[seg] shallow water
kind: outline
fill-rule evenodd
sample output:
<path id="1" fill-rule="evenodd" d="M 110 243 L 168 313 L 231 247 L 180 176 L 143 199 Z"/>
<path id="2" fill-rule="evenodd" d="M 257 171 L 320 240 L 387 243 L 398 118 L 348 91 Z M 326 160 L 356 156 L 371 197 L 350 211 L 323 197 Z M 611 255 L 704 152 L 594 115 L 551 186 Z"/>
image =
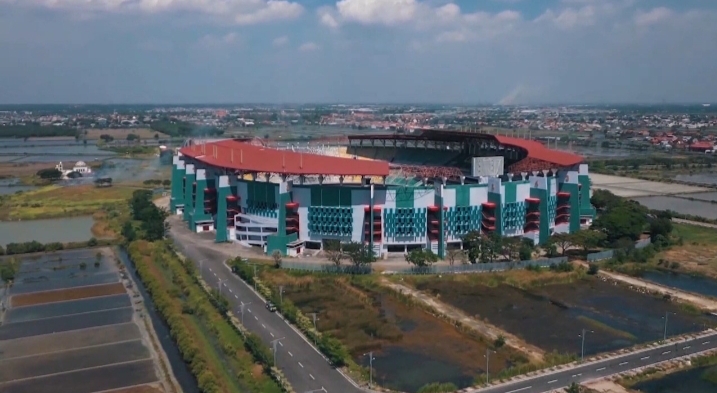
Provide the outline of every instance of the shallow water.
<path id="1" fill-rule="evenodd" d="M 91 229 L 94 223 L 93 217 L 89 216 L 78 217 L 22 221 L 8 221 L 0 222 L 0 244 L 4 247 L 9 243 L 16 243 L 27 242 L 35 240 L 41 243 L 62 242 L 61 243 L 87 241 L 92 237 Z"/>
<path id="2" fill-rule="evenodd" d="M 717 376 L 717 366 L 701 367 L 670 374 L 657 379 L 650 380 L 636 384 L 633 388 L 634 389 L 644 393 L 713 393 L 717 392 L 717 383 L 713 382 Z M 707 378 L 711 375 L 711 378 Z"/>
<path id="3" fill-rule="evenodd" d="M 702 201 L 694 200 L 694 201 L 686 199 L 667 196 L 652 196 L 648 197 L 643 197 L 631 198 L 650 209 L 661 210 L 671 210 L 678 213 L 705 217 L 711 219 L 717 219 L 717 205 Z"/>
<path id="4" fill-rule="evenodd" d="M 699 276 L 694 276 L 686 274 L 658 271 L 651 270 L 644 272 L 641 276 L 642 279 L 666 286 L 686 291 L 717 298 L 717 281 L 707 278 Z"/>

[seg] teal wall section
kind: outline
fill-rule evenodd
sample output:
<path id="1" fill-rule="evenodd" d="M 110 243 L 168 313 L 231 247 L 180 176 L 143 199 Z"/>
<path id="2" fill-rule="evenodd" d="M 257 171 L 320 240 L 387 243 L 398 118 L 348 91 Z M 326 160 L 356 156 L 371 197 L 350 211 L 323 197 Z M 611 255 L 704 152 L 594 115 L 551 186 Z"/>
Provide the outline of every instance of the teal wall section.
<path id="1" fill-rule="evenodd" d="M 196 178 L 196 174 L 192 173 L 186 173 L 185 178 L 185 196 L 184 200 L 185 204 L 183 214 L 183 218 L 187 223 L 190 229 L 194 230 L 194 226 L 192 223 L 192 218 L 194 210 L 194 198 L 193 196 Z"/>
<path id="2" fill-rule="evenodd" d="M 185 171 L 182 169 L 180 169 L 178 164 L 174 164 L 172 169 L 171 188 L 170 210 L 173 215 L 176 211 L 177 206 L 184 205 L 184 183 Z"/>
<path id="3" fill-rule="evenodd" d="M 348 207 L 352 206 L 352 187 L 328 186 L 315 186 L 311 188 L 311 206 L 343 206 Z"/>
<path id="4" fill-rule="evenodd" d="M 233 194 L 229 184 L 221 184 L 227 178 L 223 177 L 225 179 L 220 179 L 220 185 L 217 190 L 217 204 L 216 223 L 215 228 L 216 232 L 215 241 L 218 243 L 228 241 L 229 232 L 227 228 L 227 197 Z"/>
<path id="5" fill-rule="evenodd" d="M 396 200 L 395 203 L 397 208 L 414 208 L 414 193 L 415 189 L 407 187 L 400 187 L 395 189 Z"/>
<path id="6" fill-rule="evenodd" d="M 286 245 L 298 239 L 297 233 L 293 233 L 289 235 L 278 234 L 267 236 L 267 240 L 266 251 L 267 255 L 271 255 L 275 251 L 279 251 L 283 256 L 287 256 L 287 249 Z"/>
<path id="7" fill-rule="evenodd" d="M 213 218 L 211 214 L 205 213 L 205 203 L 208 199 L 208 195 L 204 193 L 206 188 L 213 188 L 213 181 L 205 179 L 200 179 L 196 180 L 197 184 L 195 194 L 196 194 L 192 218 L 192 223 L 193 225 L 189 228 L 193 229 L 197 222 L 213 221 Z"/>
<path id="8" fill-rule="evenodd" d="M 590 179 L 588 175 L 578 175 L 578 181 L 581 186 L 580 190 L 580 204 L 580 216 L 589 216 L 593 218 L 595 217 L 595 211 L 594 207 L 590 204 L 590 195 L 591 183 Z"/>
<path id="9" fill-rule="evenodd" d="M 518 182 L 514 182 L 510 181 L 512 182 L 505 182 L 503 183 L 505 194 L 505 204 L 508 204 L 516 202 L 517 196 L 517 188 Z"/>
<path id="10" fill-rule="evenodd" d="M 456 207 L 466 207 L 470 206 L 470 186 L 462 185 L 455 187 L 456 199 Z"/>

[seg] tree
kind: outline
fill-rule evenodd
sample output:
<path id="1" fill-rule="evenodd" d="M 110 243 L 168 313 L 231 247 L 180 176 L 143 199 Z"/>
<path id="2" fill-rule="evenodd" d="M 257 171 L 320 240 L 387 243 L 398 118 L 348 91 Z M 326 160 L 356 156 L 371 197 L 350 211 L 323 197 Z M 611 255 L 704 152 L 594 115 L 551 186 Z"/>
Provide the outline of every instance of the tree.
<path id="1" fill-rule="evenodd" d="M 667 239 L 671 233 L 673 229 L 672 221 L 668 218 L 663 218 L 659 217 L 651 220 L 649 224 L 649 229 L 650 235 L 654 242 L 659 235 Z"/>
<path id="2" fill-rule="evenodd" d="M 481 251 L 483 248 L 484 239 L 482 235 L 477 231 L 471 231 L 464 236 L 463 239 L 464 248 L 467 249 L 467 256 L 471 263 L 477 263 L 481 258 Z"/>
<path id="3" fill-rule="evenodd" d="M 343 248 L 344 252 L 349 260 L 351 261 L 354 266 L 359 267 L 367 265 L 375 261 L 376 259 L 373 252 L 367 244 L 355 242 L 351 242 L 344 245 Z"/>
<path id="4" fill-rule="evenodd" d="M 282 253 L 278 250 L 274 250 L 271 255 L 274 262 L 276 268 L 280 268 L 282 263 Z"/>
<path id="5" fill-rule="evenodd" d="M 454 266 L 455 262 L 460 262 L 458 263 L 464 264 L 466 261 L 466 254 L 464 250 L 454 249 L 452 249 L 447 251 L 446 258 L 450 266 Z"/>
<path id="6" fill-rule="evenodd" d="M 599 267 L 598 265 L 594 263 L 590 263 L 589 266 L 587 273 L 587 274 L 592 275 L 597 275 L 599 271 Z"/>
<path id="7" fill-rule="evenodd" d="M 138 135 L 131 133 L 130 133 L 126 136 L 126 140 L 129 141 L 139 141 L 140 139 Z"/>
<path id="8" fill-rule="evenodd" d="M 571 234 L 571 237 L 575 246 L 581 247 L 584 251 L 586 253 L 591 249 L 599 246 L 607 237 L 605 233 L 597 231 L 591 230 L 583 230 Z"/>
<path id="9" fill-rule="evenodd" d="M 494 341 L 494 348 L 497 349 L 498 349 L 504 346 L 506 342 L 506 340 L 504 336 L 503 335 L 499 335 Z"/>
<path id="10" fill-rule="evenodd" d="M 639 239 L 646 225 L 648 212 L 646 208 L 636 203 L 626 201 L 621 204 L 614 207 L 610 208 L 598 216 L 593 223 L 593 228 L 601 231 L 605 233 L 609 242 L 612 243 L 621 238 L 629 238 L 634 241 Z"/>
<path id="11" fill-rule="evenodd" d="M 337 266 L 341 266 L 341 261 L 347 257 L 341 249 L 341 244 L 339 240 L 331 239 L 325 239 L 323 248 L 326 256 L 333 264 Z"/>
<path id="12" fill-rule="evenodd" d="M 121 232 L 121 234 L 125 239 L 128 243 L 134 241 L 136 238 L 136 233 L 134 229 L 134 227 L 130 221 L 126 221 L 123 226 Z"/>
<path id="13" fill-rule="evenodd" d="M 598 210 L 602 210 L 617 206 L 624 202 L 624 200 L 610 192 L 610 191 L 598 189 L 593 191 L 593 195 L 590 200 L 591 204 Z"/>
<path id="14" fill-rule="evenodd" d="M 522 245 L 522 239 L 517 237 L 503 238 L 501 237 L 500 241 L 496 243 L 496 252 L 501 254 L 507 261 L 514 261 L 520 259 L 520 249 Z"/>
<path id="15" fill-rule="evenodd" d="M 420 268 L 427 267 L 438 261 L 438 256 L 429 249 L 415 249 L 410 252 L 406 254 L 405 259 L 408 263 Z"/>
<path id="16" fill-rule="evenodd" d="M 551 236 L 551 241 L 555 246 L 561 250 L 561 255 L 565 257 L 566 250 L 574 245 L 575 240 L 572 234 L 566 233 L 559 233 Z"/>
<path id="17" fill-rule="evenodd" d="M 157 133 L 154 134 L 154 139 L 157 140 L 159 139 L 159 134 Z"/>
<path id="18" fill-rule="evenodd" d="M 582 389 L 580 385 L 574 382 L 567 388 L 565 389 L 566 393 L 581 393 L 582 391 Z"/>
<path id="19" fill-rule="evenodd" d="M 531 239 L 522 239 L 519 250 L 518 254 L 521 261 L 530 260 L 533 258 L 533 254 L 535 246 Z"/>
<path id="20" fill-rule="evenodd" d="M 114 139 L 113 137 L 107 134 L 101 134 L 99 138 L 106 143 L 113 141 Z"/>
<path id="21" fill-rule="evenodd" d="M 88 240 L 87 245 L 89 247 L 93 247 L 97 246 L 98 242 L 96 238 L 92 237 Z"/>
<path id="22" fill-rule="evenodd" d="M 62 172 L 55 168 L 50 168 L 52 169 L 42 169 L 37 172 L 37 176 L 45 180 L 59 180 L 62 176 Z"/>

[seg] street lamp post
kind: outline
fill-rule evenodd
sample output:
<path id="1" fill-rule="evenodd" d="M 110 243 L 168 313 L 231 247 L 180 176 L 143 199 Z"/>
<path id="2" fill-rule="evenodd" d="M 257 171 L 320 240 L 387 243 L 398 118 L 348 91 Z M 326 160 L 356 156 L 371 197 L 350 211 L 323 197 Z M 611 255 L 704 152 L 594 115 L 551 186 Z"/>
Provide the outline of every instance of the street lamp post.
<path id="1" fill-rule="evenodd" d="M 370 378 L 369 387 L 372 387 L 372 373 L 373 369 L 372 364 L 374 359 L 372 350 L 371 352 L 367 353 L 364 353 L 364 356 L 368 355 L 369 357 L 369 364 Z"/>
<path id="2" fill-rule="evenodd" d="M 219 279 L 218 277 L 218 288 L 220 297 L 222 293 L 222 285 L 225 280 Z"/>
<path id="3" fill-rule="evenodd" d="M 280 302 L 280 306 L 284 305 L 283 304 L 283 289 L 284 289 L 283 285 L 280 285 L 279 288 Z"/>
<path id="4" fill-rule="evenodd" d="M 673 312 L 665 312 L 664 321 L 663 342 L 664 341 L 666 341 L 667 337 L 668 322 L 668 318 L 670 314 L 675 315 L 677 314 Z"/>
<path id="5" fill-rule="evenodd" d="M 490 354 L 491 352 L 495 354 L 497 352 L 495 351 L 491 351 L 488 347 L 486 350 L 486 355 L 483 356 L 486 358 L 486 385 L 489 384 L 489 366 Z"/>
<path id="6" fill-rule="evenodd" d="M 273 361 L 274 367 L 276 367 L 278 368 L 276 361 L 277 349 L 277 344 L 278 344 L 280 340 L 284 339 L 283 337 L 271 341 L 272 346 L 273 350 Z"/>
<path id="7" fill-rule="evenodd" d="M 315 313 L 311 313 L 312 315 L 313 322 L 314 328 L 316 332 L 317 333 L 318 333 L 318 331 L 316 323 L 317 317 L 317 313 L 313 312 Z M 316 346 L 317 342 L 316 344 L 316 338 L 317 334 L 315 334 L 314 335 L 314 340 Z"/>
<path id="8" fill-rule="evenodd" d="M 594 333 L 594 331 L 590 330 L 582 329 L 582 334 L 579 336 L 582 338 L 581 349 L 581 362 L 585 361 L 584 360 L 585 339 L 586 333 Z"/>
<path id="9" fill-rule="evenodd" d="M 244 311 L 245 307 L 251 304 L 251 302 L 248 303 L 240 302 L 240 306 L 241 320 L 243 326 L 244 324 Z"/>

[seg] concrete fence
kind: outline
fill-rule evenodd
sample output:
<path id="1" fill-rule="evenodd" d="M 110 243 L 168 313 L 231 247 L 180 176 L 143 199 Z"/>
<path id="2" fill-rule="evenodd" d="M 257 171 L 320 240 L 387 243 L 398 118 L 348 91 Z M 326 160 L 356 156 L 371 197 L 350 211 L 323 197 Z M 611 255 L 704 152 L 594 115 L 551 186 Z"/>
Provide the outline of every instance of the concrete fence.
<path id="1" fill-rule="evenodd" d="M 406 263 L 406 266 L 398 269 L 387 269 L 385 273 L 414 275 L 419 274 L 458 274 L 501 271 L 516 269 L 524 269 L 530 266 L 547 267 L 568 261 L 567 257 L 559 257 L 555 258 L 550 258 L 524 261 L 481 263 L 474 264 L 447 266 L 449 265 L 436 265 L 428 267 L 415 267 L 411 266 Z M 350 265 L 338 266 L 331 264 L 312 263 L 300 262 L 284 261 L 280 264 L 282 269 L 337 274 L 370 274 L 372 270 L 370 266 L 357 267 Z"/>
<path id="2" fill-rule="evenodd" d="M 613 258 L 616 250 L 612 249 L 589 254 L 587 256 L 587 262 L 596 262 Z M 646 247 L 651 244 L 651 238 L 642 239 L 635 242 L 634 247 L 636 249 L 641 249 Z"/>

